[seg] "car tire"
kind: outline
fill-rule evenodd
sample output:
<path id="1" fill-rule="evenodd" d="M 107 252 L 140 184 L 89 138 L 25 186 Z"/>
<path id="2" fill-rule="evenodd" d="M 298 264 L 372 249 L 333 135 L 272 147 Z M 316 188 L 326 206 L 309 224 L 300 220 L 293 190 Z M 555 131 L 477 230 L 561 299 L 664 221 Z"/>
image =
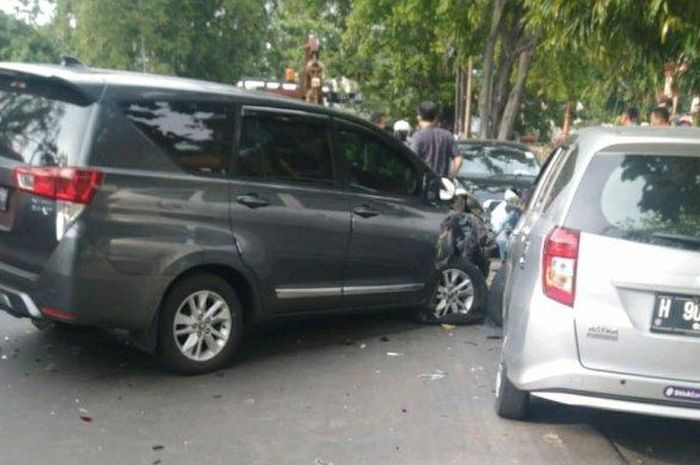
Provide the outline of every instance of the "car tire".
<path id="1" fill-rule="evenodd" d="M 505 285 L 505 266 L 502 265 L 497 271 L 492 281 L 488 291 L 487 306 L 487 311 L 486 311 L 488 318 L 496 327 L 503 327 L 503 297 Z"/>
<path id="2" fill-rule="evenodd" d="M 505 364 L 501 362 L 498 369 L 496 384 L 496 398 L 495 405 L 497 414 L 503 418 L 514 420 L 522 420 L 526 418 L 528 410 L 530 394 L 515 387 L 508 378 Z"/>
<path id="3" fill-rule="evenodd" d="M 243 308 L 235 291 L 227 281 L 218 276 L 210 274 L 199 274 L 180 281 L 169 291 L 160 310 L 156 359 L 163 368 L 169 371 L 182 374 L 197 374 L 209 372 L 223 367 L 230 361 L 239 344 L 242 331 L 242 316 Z"/>
<path id="4" fill-rule="evenodd" d="M 485 304 L 487 293 L 486 279 L 478 267 L 463 258 L 454 258 L 439 271 L 433 293 L 428 306 L 418 313 L 419 321 L 426 324 L 445 324 L 464 325 L 483 321 Z M 447 297 L 445 284 L 450 280 L 450 276 L 454 276 L 456 284 L 452 287 L 464 286 L 468 291 L 464 295 L 471 294 L 471 300 L 459 300 L 464 298 L 460 293 L 460 289 L 450 289 L 452 297 Z M 440 308 L 440 302 L 446 302 L 443 304 L 450 307 L 445 314 L 445 307 Z M 451 309 L 458 309 L 461 313 L 457 313 Z M 464 307 L 471 302 L 468 309 Z M 453 307 L 449 302 L 455 303 Z"/>

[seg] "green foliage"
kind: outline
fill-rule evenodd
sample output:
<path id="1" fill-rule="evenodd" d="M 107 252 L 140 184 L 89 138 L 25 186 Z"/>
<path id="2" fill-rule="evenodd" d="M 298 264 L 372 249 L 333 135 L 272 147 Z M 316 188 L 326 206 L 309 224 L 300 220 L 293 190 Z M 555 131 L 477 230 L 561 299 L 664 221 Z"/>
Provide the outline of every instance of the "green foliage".
<path id="1" fill-rule="evenodd" d="M 419 102 L 426 99 L 431 99 L 443 104 L 443 108 L 451 105 L 454 89 L 454 68 L 456 63 L 464 65 L 463 59 L 477 48 L 478 42 L 472 42 L 471 32 L 475 30 L 472 6 L 475 2 L 464 0 L 355 0 L 347 24 L 347 32 L 342 41 L 350 76 L 362 83 L 363 94 L 369 107 L 386 111 L 396 117 L 412 117 Z"/>
<path id="2" fill-rule="evenodd" d="M 195 1 L 159 0 L 57 0 L 55 28 L 64 46 L 91 66 L 152 71 L 222 81 L 235 81 L 247 70 L 252 69 L 264 46 L 265 20 L 267 14 L 264 4 L 258 0 L 201 0 Z M 76 27 L 70 27 L 73 20 Z"/>
<path id="3" fill-rule="evenodd" d="M 0 61 L 52 62 L 57 62 L 58 56 L 50 41 L 43 32 L 35 29 L 21 21 L 0 12 Z"/>
<path id="4" fill-rule="evenodd" d="M 346 28 L 346 19 L 351 9 L 351 0 L 278 0 L 270 4 L 270 21 L 268 33 L 269 49 L 263 54 L 261 66 L 272 77 L 282 78 L 286 67 L 294 68 L 298 73 L 302 70 L 304 54 L 303 46 L 307 43 L 308 35 L 314 33 L 321 41 L 321 59 L 325 64 L 328 76 L 337 77 L 344 74 L 345 68 L 341 40 Z"/>

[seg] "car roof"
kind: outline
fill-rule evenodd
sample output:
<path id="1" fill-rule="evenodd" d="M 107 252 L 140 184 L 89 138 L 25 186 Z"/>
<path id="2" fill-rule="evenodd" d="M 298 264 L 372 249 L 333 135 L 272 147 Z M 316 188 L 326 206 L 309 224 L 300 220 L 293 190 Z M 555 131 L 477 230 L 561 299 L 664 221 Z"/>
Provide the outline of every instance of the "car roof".
<path id="1" fill-rule="evenodd" d="M 469 146 L 476 147 L 496 147 L 498 146 L 506 148 L 522 150 L 523 151 L 528 151 L 529 149 L 527 146 L 521 143 L 510 141 L 506 141 L 491 139 L 465 139 L 456 141 L 457 145 Z"/>
<path id="2" fill-rule="evenodd" d="M 626 145 L 638 147 L 642 146 L 677 145 L 700 145 L 700 128 L 632 126 L 633 127 L 593 127 L 581 129 L 578 133 L 568 144 L 575 143 L 579 148 L 579 155 L 585 160 L 609 147 Z"/>
<path id="3" fill-rule="evenodd" d="M 79 65 L 59 65 L 28 63 L 0 62 L 0 73 L 6 72 L 36 76 L 49 79 L 57 79 L 67 82 L 90 95 L 97 100 L 106 86 L 113 87 L 164 90 L 186 91 L 237 97 L 248 100 L 252 100 L 260 104 L 267 104 L 309 112 L 320 113 L 344 118 L 369 126 L 373 126 L 365 120 L 344 112 L 317 105 L 314 105 L 290 98 L 267 94 L 257 91 L 243 90 L 232 85 L 175 76 L 96 68 Z"/>

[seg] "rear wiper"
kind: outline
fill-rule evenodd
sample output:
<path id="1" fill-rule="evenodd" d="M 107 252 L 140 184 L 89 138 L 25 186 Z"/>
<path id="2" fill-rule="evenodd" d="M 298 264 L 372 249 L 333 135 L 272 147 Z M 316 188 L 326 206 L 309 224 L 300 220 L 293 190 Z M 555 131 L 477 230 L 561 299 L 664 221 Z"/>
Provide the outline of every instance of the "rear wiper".
<path id="1" fill-rule="evenodd" d="M 652 237 L 661 239 L 672 240 L 678 242 L 695 245 L 700 245 L 700 237 L 680 234 L 664 233 L 653 233 Z"/>

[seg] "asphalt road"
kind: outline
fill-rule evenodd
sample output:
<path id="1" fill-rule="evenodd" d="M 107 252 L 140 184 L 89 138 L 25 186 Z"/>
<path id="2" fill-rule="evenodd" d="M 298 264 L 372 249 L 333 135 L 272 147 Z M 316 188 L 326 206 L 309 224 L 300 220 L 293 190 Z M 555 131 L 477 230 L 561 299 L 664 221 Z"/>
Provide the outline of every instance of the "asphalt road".
<path id="1" fill-rule="evenodd" d="M 0 465 L 141 464 L 276 464 L 310 465 L 381 464 L 639 464 L 698 463 L 700 459 L 700 425 L 695 423 L 575 409 L 544 403 L 536 403 L 529 423 L 509 422 L 495 417 L 492 405 L 494 372 L 500 344 L 498 330 L 482 326 L 456 328 L 452 333 L 437 327 L 420 327 L 399 314 L 340 317 L 289 322 L 252 330 L 245 338 L 243 353 L 236 363 L 221 372 L 195 377 L 182 377 L 161 373 L 148 357 L 120 343 L 117 337 L 94 331 L 35 330 L 27 320 L 16 320 L 2 313 L 0 323 Z"/>

